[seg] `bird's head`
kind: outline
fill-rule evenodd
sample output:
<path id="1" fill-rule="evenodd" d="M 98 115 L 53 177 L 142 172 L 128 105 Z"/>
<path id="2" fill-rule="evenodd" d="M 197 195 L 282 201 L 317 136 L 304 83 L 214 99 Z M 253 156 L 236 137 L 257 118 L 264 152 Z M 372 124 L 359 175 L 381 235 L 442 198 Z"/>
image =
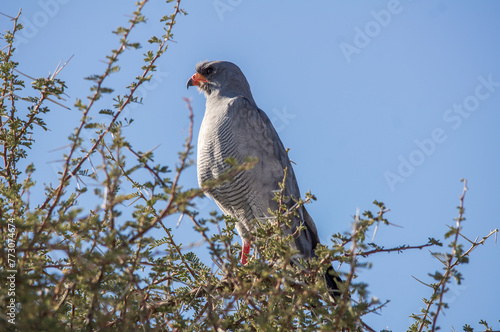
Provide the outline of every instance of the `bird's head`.
<path id="1" fill-rule="evenodd" d="M 206 61 L 199 63 L 196 67 L 196 73 L 187 81 L 187 89 L 191 86 L 196 86 L 208 96 L 215 92 L 220 95 L 231 97 L 240 95 L 253 100 L 249 85 L 244 75 L 238 66 L 230 62 L 224 61 Z"/>

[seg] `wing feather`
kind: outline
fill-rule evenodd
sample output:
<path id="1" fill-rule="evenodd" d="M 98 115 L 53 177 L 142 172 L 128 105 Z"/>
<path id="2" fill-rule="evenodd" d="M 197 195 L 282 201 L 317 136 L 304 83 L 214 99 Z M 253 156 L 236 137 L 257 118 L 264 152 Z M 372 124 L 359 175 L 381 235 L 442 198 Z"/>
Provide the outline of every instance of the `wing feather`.
<path id="1" fill-rule="evenodd" d="M 242 97 L 236 97 L 228 108 L 233 112 L 238 112 L 231 116 L 234 122 L 236 139 L 238 143 L 238 151 L 240 158 L 251 157 L 258 157 L 258 162 L 254 169 L 246 174 L 252 178 L 250 185 L 250 191 L 260 194 L 253 198 L 259 201 L 252 203 L 261 206 L 261 210 L 267 211 L 268 207 L 275 211 L 279 205 L 273 199 L 275 190 L 279 190 L 279 184 L 284 178 L 284 169 L 287 169 L 287 176 L 285 184 L 285 196 L 292 197 L 287 204 L 290 209 L 300 197 L 300 192 L 294 171 L 286 150 L 279 136 L 267 115 L 250 101 Z M 307 229 L 295 240 L 299 250 L 304 256 L 309 257 L 313 256 L 316 245 L 319 241 L 315 224 L 305 209 L 304 207 L 298 210 L 299 216 L 292 219 L 293 224 L 291 230 L 292 234 L 303 221 Z"/>

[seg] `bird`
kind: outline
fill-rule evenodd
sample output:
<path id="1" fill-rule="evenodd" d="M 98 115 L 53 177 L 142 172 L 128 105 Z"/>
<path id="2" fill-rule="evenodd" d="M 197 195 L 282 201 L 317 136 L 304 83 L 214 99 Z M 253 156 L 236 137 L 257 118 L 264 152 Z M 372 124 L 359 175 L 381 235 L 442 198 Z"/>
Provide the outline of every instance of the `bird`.
<path id="1" fill-rule="evenodd" d="M 240 164 L 249 158 L 256 158 L 256 164 L 251 168 L 238 173 L 230 180 L 206 189 L 206 194 L 214 200 L 223 213 L 236 219 L 235 227 L 242 240 L 241 264 L 247 264 L 253 235 L 261 220 L 273 220 L 269 211 L 277 211 L 279 203 L 273 199 L 286 172 L 284 195 L 288 197 L 287 208 L 292 209 L 300 197 L 299 186 L 288 153 L 268 116 L 257 105 L 253 98 L 249 83 L 240 68 L 232 62 L 224 61 L 204 61 L 196 65 L 195 72 L 187 83 L 187 88 L 195 86 L 206 95 L 206 108 L 199 132 L 197 150 L 197 175 L 200 188 L 207 181 L 219 179 L 231 166 L 226 159 L 233 158 Z M 294 234 L 294 244 L 301 257 L 307 260 L 315 257 L 315 250 L 320 241 L 315 223 L 303 205 L 296 205 L 297 213 L 292 216 L 291 226 L 285 228 L 285 234 Z M 339 294 L 338 284 L 341 280 L 330 264 L 324 275 L 325 282 L 330 293 L 336 298 Z M 298 226 L 306 226 L 298 233 Z"/>

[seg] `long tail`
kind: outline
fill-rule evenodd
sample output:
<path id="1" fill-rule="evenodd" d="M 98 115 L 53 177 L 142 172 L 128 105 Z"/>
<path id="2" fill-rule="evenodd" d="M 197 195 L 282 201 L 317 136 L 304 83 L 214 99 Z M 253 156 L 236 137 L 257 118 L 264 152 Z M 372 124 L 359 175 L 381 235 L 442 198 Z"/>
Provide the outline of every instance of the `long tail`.
<path id="1" fill-rule="evenodd" d="M 338 285 L 342 283 L 342 279 L 339 277 L 335 271 L 332 266 L 330 266 L 325 273 L 324 278 L 330 295 L 333 301 L 338 303 L 339 299 L 340 301 L 341 292 Z"/>

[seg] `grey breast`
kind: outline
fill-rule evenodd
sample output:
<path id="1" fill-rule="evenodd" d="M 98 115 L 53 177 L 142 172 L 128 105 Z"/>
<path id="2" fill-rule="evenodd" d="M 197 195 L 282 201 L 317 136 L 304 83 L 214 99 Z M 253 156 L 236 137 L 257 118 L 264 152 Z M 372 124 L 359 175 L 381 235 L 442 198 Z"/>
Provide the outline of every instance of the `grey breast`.
<path id="1" fill-rule="evenodd" d="M 234 128 L 239 125 L 238 121 L 234 121 L 234 114 L 227 110 L 213 114 L 205 114 L 200 132 L 198 143 L 198 164 L 197 168 L 199 185 L 202 185 L 206 180 L 218 179 L 220 175 L 229 169 L 230 165 L 226 163 L 226 159 L 230 157 L 236 159 L 238 163 L 242 163 L 248 157 L 242 149 L 241 141 L 242 141 L 240 128 Z M 259 206 L 256 198 L 257 194 L 251 184 L 255 179 L 252 171 L 245 171 L 237 174 L 233 179 L 207 191 L 214 199 L 223 212 L 237 219 L 237 229 L 242 237 L 248 238 L 254 227 L 254 221 L 261 217 L 266 208 Z"/>

